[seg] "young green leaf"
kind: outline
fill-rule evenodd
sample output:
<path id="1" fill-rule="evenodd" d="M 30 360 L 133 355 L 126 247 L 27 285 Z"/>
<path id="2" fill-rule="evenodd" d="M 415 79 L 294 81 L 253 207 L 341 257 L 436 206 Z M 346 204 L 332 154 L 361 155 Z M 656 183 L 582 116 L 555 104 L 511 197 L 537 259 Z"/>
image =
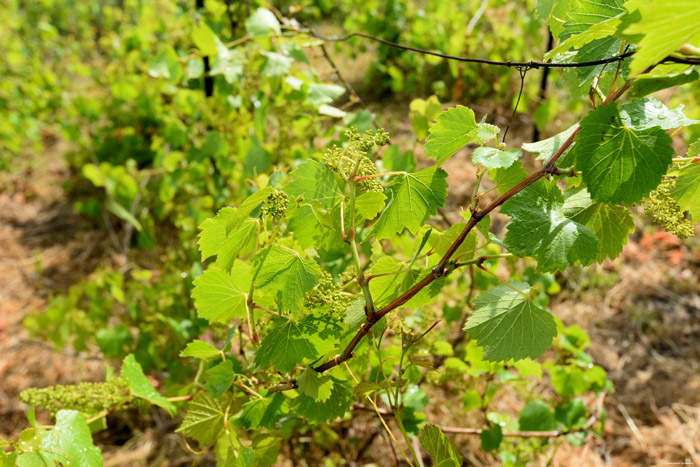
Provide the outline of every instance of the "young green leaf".
<path id="1" fill-rule="evenodd" d="M 390 237 L 406 229 L 415 234 L 431 216 L 436 213 L 439 206 L 444 206 L 444 202 L 447 195 L 447 173 L 443 170 L 433 166 L 412 174 L 406 173 L 394 176 L 388 186 L 389 197 L 386 206 L 375 224 L 373 232 L 377 239 L 382 239 Z"/>
<path id="2" fill-rule="evenodd" d="M 444 467 L 460 467 L 463 463 L 463 459 L 455 447 L 438 426 L 431 424 L 426 424 L 422 430 L 419 437 L 420 443 L 423 448 L 430 453 L 433 458 L 435 466 Z"/>
<path id="3" fill-rule="evenodd" d="M 255 37 L 265 36 L 271 34 L 279 35 L 281 32 L 279 22 L 272 11 L 262 8 L 258 8 L 246 21 L 246 29 L 248 36 Z"/>
<path id="4" fill-rule="evenodd" d="M 470 143 L 483 143 L 496 137 L 500 131 L 498 127 L 484 123 L 477 123 L 473 111 L 465 106 L 456 106 L 439 114 L 434 125 L 430 127 L 425 150 L 426 157 L 435 158 L 437 166 L 444 162 L 466 145 Z"/>
<path id="5" fill-rule="evenodd" d="M 253 429 L 261 426 L 269 429 L 273 429 L 277 423 L 288 411 L 287 397 L 279 393 L 275 393 L 262 398 L 264 399 L 256 398 L 250 400 L 243 405 L 243 409 L 241 417 L 237 423 L 249 429 Z"/>
<path id="6" fill-rule="evenodd" d="M 629 235 L 634 232 L 634 222 L 628 209 L 622 206 L 615 206 L 608 203 L 600 203 L 592 201 L 589 194 L 585 188 L 579 188 L 565 193 L 566 199 L 563 206 L 562 211 L 566 217 L 590 228 L 598 239 L 599 250 L 596 257 L 597 262 L 602 263 L 606 258 L 615 259 L 622 251 L 628 240 Z"/>
<path id="7" fill-rule="evenodd" d="M 207 219 L 201 223 L 198 244 L 204 260 L 212 256 L 217 255 L 216 265 L 226 271 L 230 271 L 239 254 L 249 252 L 255 245 L 256 234 L 259 228 L 258 219 L 247 219 L 236 227 L 235 231 L 227 233 L 227 225 L 231 225 L 230 221 L 240 212 L 232 208 L 224 208 L 213 218 Z"/>
<path id="8" fill-rule="evenodd" d="M 554 430 L 558 427 L 558 423 L 552 410 L 543 402 L 539 400 L 535 400 L 530 402 L 520 411 L 520 421 L 519 419 L 520 430 L 527 431 L 543 431 Z"/>
<path id="9" fill-rule="evenodd" d="M 127 383 L 132 394 L 137 397 L 144 399 L 150 403 L 161 407 L 168 411 L 173 416 L 176 411 L 176 407 L 164 397 L 157 392 L 145 375 L 141 366 L 136 360 L 133 354 L 130 354 L 124 359 L 121 371 L 121 376 Z"/>
<path id="10" fill-rule="evenodd" d="M 246 199 L 243 203 L 228 216 L 228 221 L 226 224 L 226 229 L 225 233 L 227 234 L 234 230 L 238 229 L 246 218 L 261 204 L 266 200 L 273 191 L 272 187 L 267 186 L 257 191 Z"/>
<path id="11" fill-rule="evenodd" d="M 207 445 L 217 439 L 223 426 L 224 413 L 221 406 L 218 401 L 207 392 L 201 392 L 188 403 L 187 412 L 184 419 L 180 425 L 175 431 L 179 433 L 183 433 L 203 445 Z"/>
<path id="12" fill-rule="evenodd" d="M 306 368 L 299 378 L 297 378 L 297 382 L 300 392 L 305 395 L 312 398 L 317 402 L 325 402 L 331 396 L 333 387 L 333 379 L 328 376 L 323 376 L 311 368 Z"/>
<path id="13" fill-rule="evenodd" d="M 682 211 L 688 211 L 692 217 L 694 223 L 700 222 L 700 163 L 695 163 L 681 169 L 678 173 L 675 186 L 671 191 L 672 196 L 678 203 Z M 696 142 L 693 146 L 700 147 L 700 142 Z"/>
<path id="14" fill-rule="evenodd" d="M 92 436 L 88 425 L 84 415 L 79 412 L 72 410 L 59 410 L 56 416 L 56 421 L 54 427 L 42 441 L 41 447 L 48 450 L 61 452 L 67 455 L 69 459 L 67 464 L 78 467 L 98 467 L 103 465 L 103 461 L 101 452 L 93 443 Z"/>
<path id="15" fill-rule="evenodd" d="M 236 317 L 245 317 L 249 287 L 241 277 L 248 277 L 238 275 L 236 280 L 230 274 L 216 267 L 211 267 L 193 281 L 194 287 L 192 294 L 199 317 L 208 321 L 226 323 Z"/>
<path id="16" fill-rule="evenodd" d="M 490 428 L 483 430 L 480 434 L 481 448 L 485 451 L 492 451 L 498 449 L 503 439 L 502 429 L 500 425 L 495 425 Z"/>
<path id="17" fill-rule="evenodd" d="M 615 101 L 605 106 L 592 111 L 581 121 L 582 129 L 576 139 L 576 145 L 573 149 L 576 159 L 576 169 L 582 172 L 582 178 L 587 183 L 589 192 L 595 201 L 632 204 L 638 202 L 660 183 L 662 177 L 671 161 L 673 153 L 670 137 L 659 126 L 640 130 L 626 125 Z"/>
<path id="18" fill-rule="evenodd" d="M 342 196 L 342 192 L 337 182 L 335 173 L 323 164 L 313 160 L 308 160 L 298 166 L 295 170 L 290 173 L 290 180 L 286 185 L 285 190 L 290 196 L 297 197 L 303 196 L 305 202 L 309 203 L 313 200 L 318 200 L 324 208 L 331 208 Z"/>
<path id="19" fill-rule="evenodd" d="M 547 139 L 533 143 L 526 143 L 521 145 L 523 149 L 531 153 L 536 155 L 538 160 L 547 161 L 558 151 L 561 146 L 571 135 L 578 127 L 577 123 L 567 129 Z"/>
<path id="20" fill-rule="evenodd" d="M 531 289 L 530 285 L 515 281 L 508 281 L 506 285 L 496 287 L 478 297 L 474 302 L 476 309 L 463 328 L 484 350 L 484 359 L 491 361 L 521 360 L 527 357 L 536 358 L 543 354 L 552 344 L 552 340 L 557 334 L 555 321 L 550 313 L 534 304 L 529 297 Z"/>
<path id="21" fill-rule="evenodd" d="M 221 356 L 221 351 L 210 344 L 207 343 L 196 339 L 188 344 L 180 353 L 180 357 L 191 357 L 206 360 L 210 360 Z"/>
<path id="22" fill-rule="evenodd" d="M 522 151 L 518 149 L 511 149 L 503 151 L 496 148 L 486 147 L 479 147 L 474 150 L 472 154 L 472 159 L 475 164 L 480 164 L 489 169 L 502 168 L 510 167 L 513 163 L 521 157 Z"/>
<path id="23" fill-rule="evenodd" d="M 358 217 L 362 220 L 369 220 L 373 219 L 381 212 L 385 205 L 386 195 L 378 192 L 368 191 L 357 197 L 355 201 L 355 210 Z"/>
<path id="24" fill-rule="evenodd" d="M 236 376 L 233 369 L 233 362 L 230 360 L 226 360 L 209 369 L 206 373 L 209 377 L 205 387 L 212 395 L 215 399 L 221 397 L 231 386 Z"/>
<path id="25" fill-rule="evenodd" d="M 489 171 L 489 175 L 496 185 L 498 193 L 502 194 L 506 192 L 517 185 L 518 183 L 527 178 L 528 174 L 522 166 L 522 162 L 517 161 L 508 168 L 502 168 Z"/>
<path id="26" fill-rule="evenodd" d="M 514 196 L 505 203 L 501 212 L 512 217 L 504 242 L 512 252 L 520 256 L 536 255 L 538 260 L 537 268 L 541 271 L 555 271 L 577 263 L 588 265 L 595 259 L 599 250 L 597 238 L 590 228 L 566 216 L 563 209 L 564 199 L 562 192 L 555 183 L 539 180 Z"/>
<path id="27" fill-rule="evenodd" d="M 297 311 L 301 309 L 305 294 L 311 290 L 316 284 L 321 271 L 318 265 L 312 260 L 302 258 L 298 251 L 279 245 L 273 245 L 267 250 L 262 250 L 256 257 L 256 262 L 261 261 L 255 280 L 255 287 L 270 292 L 276 292 L 280 298 L 280 304 L 284 309 Z"/>

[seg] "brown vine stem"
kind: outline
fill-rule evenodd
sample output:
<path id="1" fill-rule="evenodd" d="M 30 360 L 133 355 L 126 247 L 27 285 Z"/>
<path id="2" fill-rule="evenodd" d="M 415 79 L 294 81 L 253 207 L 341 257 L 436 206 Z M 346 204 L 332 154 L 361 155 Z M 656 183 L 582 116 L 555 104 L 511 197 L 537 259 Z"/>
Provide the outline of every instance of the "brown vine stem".
<path id="1" fill-rule="evenodd" d="M 558 173 L 555 164 L 564 152 L 570 147 L 582 127 L 578 127 L 562 145 L 543 167 L 500 196 L 483 209 L 475 211 L 458 238 L 454 241 L 437 266 L 424 278 L 400 296 L 396 298 L 372 315 L 369 315 L 342 353 L 314 368 L 317 372 L 322 373 L 348 360 L 354 356 L 354 350 L 368 333 L 374 324 L 391 311 L 405 304 L 424 288 L 437 279 L 449 275 L 456 267 L 455 263 L 450 263 L 450 259 L 472 230 L 483 218 L 510 198 L 525 188 L 546 175 Z"/>

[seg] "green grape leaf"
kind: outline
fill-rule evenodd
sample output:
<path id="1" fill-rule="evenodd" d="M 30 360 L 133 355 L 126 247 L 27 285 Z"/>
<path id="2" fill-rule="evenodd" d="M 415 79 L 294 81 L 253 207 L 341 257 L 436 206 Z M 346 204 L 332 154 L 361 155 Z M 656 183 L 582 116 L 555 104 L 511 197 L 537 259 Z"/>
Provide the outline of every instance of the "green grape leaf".
<path id="1" fill-rule="evenodd" d="M 530 297 L 531 287 L 527 284 L 516 281 L 508 281 L 506 285 L 496 287 L 478 297 L 474 302 L 476 309 L 463 328 L 484 350 L 484 359 L 491 361 L 521 360 L 527 357 L 536 358 L 542 355 L 552 344 L 552 339 L 557 335 L 555 320 L 550 313 L 534 304 Z"/>
<path id="2" fill-rule="evenodd" d="M 599 250 L 596 257 L 597 262 L 602 263 L 606 258 L 615 259 L 622 251 L 628 240 L 629 235 L 634 232 L 634 222 L 628 209 L 622 206 L 617 206 L 606 203 L 593 202 L 585 188 L 579 188 L 565 193 L 566 200 L 563 206 L 562 211 L 566 217 L 590 228 L 598 239 Z"/>
<path id="3" fill-rule="evenodd" d="M 531 401 L 521 410 L 519 420 L 519 429 L 523 431 L 547 431 L 557 429 L 559 424 L 555 418 L 555 414 L 543 401 L 537 400 Z"/>
<path id="4" fill-rule="evenodd" d="M 433 259 L 430 264 L 439 261 L 446 253 L 449 248 L 457 239 L 466 226 L 466 223 L 458 223 L 453 225 L 444 232 L 433 232 L 427 243 L 434 252 Z M 452 259 L 458 259 L 462 261 L 472 259 L 475 253 L 478 240 L 478 236 L 476 232 L 472 230 L 453 254 Z"/>
<path id="5" fill-rule="evenodd" d="M 489 171 L 489 175 L 496 185 L 498 193 L 502 194 L 506 192 L 528 177 L 528 173 L 524 169 L 521 161 L 516 161 L 514 164 L 507 168 L 494 169 Z"/>
<path id="6" fill-rule="evenodd" d="M 325 209 L 331 208 L 342 196 L 342 192 L 337 182 L 335 173 L 323 164 L 313 160 L 308 160 L 298 166 L 295 170 L 290 173 L 290 180 L 286 185 L 285 190 L 290 196 L 297 197 L 303 196 L 304 200 L 309 203 L 313 200 L 318 200 Z"/>
<path id="7" fill-rule="evenodd" d="M 677 202 L 682 211 L 688 211 L 692 217 L 693 222 L 700 222 L 700 163 L 695 163 L 681 169 L 678 173 L 675 186 L 671 191 L 671 195 Z M 691 146 L 700 146 L 700 142 L 696 142 Z"/>
<path id="8" fill-rule="evenodd" d="M 333 384 L 333 388 L 330 397 L 326 400 L 322 402 L 316 401 L 313 397 L 303 394 L 296 398 L 293 403 L 293 409 L 299 415 L 305 418 L 311 423 L 316 424 L 328 422 L 344 415 L 350 408 L 353 402 L 352 387 L 349 382 L 332 378 Z"/>
<path id="9" fill-rule="evenodd" d="M 584 31 L 569 37 L 554 48 L 545 54 L 545 59 L 548 60 L 572 49 L 579 49 L 595 40 L 611 37 L 615 34 L 621 22 L 621 18 L 625 10 L 615 10 L 620 12 L 616 16 L 606 19 L 598 23 L 592 25 Z M 593 2 L 589 2 L 591 5 Z"/>
<path id="10" fill-rule="evenodd" d="M 648 67 L 657 63 L 670 54 L 677 51 L 684 43 L 696 41 L 700 36 L 698 25 L 700 21 L 700 3 L 695 0 L 656 0 L 652 2 L 638 3 L 641 20 L 630 25 L 624 30 L 624 34 L 634 35 L 643 33 L 644 37 L 638 42 L 638 47 L 630 66 L 631 75 L 637 75 Z"/>
<path id="11" fill-rule="evenodd" d="M 539 180 L 509 199 L 504 205 L 501 212 L 512 217 L 505 239 L 505 243 L 511 251 L 519 256 L 537 255 L 538 270 L 552 272 L 577 263 L 584 265 L 590 264 L 596 257 L 598 252 L 598 240 L 590 228 L 566 216 L 563 210 L 564 196 L 555 183 Z"/>
<path id="12" fill-rule="evenodd" d="M 279 22 L 272 11 L 262 8 L 258 8 L 246 21 L 246 30 L 248 35 L 252 37 L 257 37 L 266 36 L 271 34 L 280 35 L 281 31 Z"/>
<path id="13" fill-rule="evenodd" d="M 576 145 L 573 149 L 576 159 L 575 166 L 577 170 L 582 172 L 582 177 L 595 201 L 632 204 L 637 203 L 659 184 L 662 176 L 671 163 L 673 152 L 671 145 L 671 138 L 660 128 L 656 127 L 639 130 L 628 126 L 624 123 L 616 102 L 612 102 L 606 106 L 591 111 L 581 122 L 582 129 L 576 139 Z"/>
<path id="14" fill-rule="evenodd" d="M 622 5 L 625 0 L 578 0 L 575 5 L 577 6 L 567 13 L 567 19 L 563 26 L 562 31 L 558 36 L 560 40 L 565 41 L 571 37 L 576 35 L 583 34 L 600 24 L 608 22 L 610 19 L 615 18 L 626 12 Z"/>
<path id="15" fill-rule="evenodd" d="M 278 53 L 266 51 L 262 51 L 259 53 L 265 57 L 265 61 L 262 67 L 262 75 L 269 77 L 280 77 L 290 73 L 291 66 L 294 62 L 293 58 Z"/>
<path id="16" fill-rule="evenodd" d="M 246 199 L 233 213 L 229 215 L 225 232 L 227 234 L 234 230 L 238 229 L 246 218 L 261 204 L 266 200 L 273 191 L 273 188 L 268 186 L 257 191 Z"/>
<path id="17" fill-rule="evenodd" d="M 461 467 L 463 463 L 463 458 L 455 447 L 438 426 L 431 424 L 426 424 L 423 428 L 419 436 L 420 443 L 423 448 L 430 453 L 433 458 L 435 467 Z"/>
<path id="18" fill-rule="evenodd" d="M 381 212 L 385 205 L 386 196 L 383 193 L 368 191 L 357 197 L 355 201 L 355 209 L 359 218 L 363 220 L 369 220 L 373 219 Z"/>
<path id="19" fill-rule="evenodd" d="M 234 232 L 227 233 L 227 226 L 239 211 L 232 208 L 222 208 L 215 217 L 204 220 L 200 225 L 200 232 L 198 242 L 203 261 L 212 256 L 217 255 L 216 265 L 226 271 L 230 270 L 239 254 L 250 251 L 255 246 L 256 234 L 259 228 L 258 219 L 248 219 L 237 227 Z"/>
<path id="20" fill-rule="evenodd" d="M 380 258 L 373 263 L 367 275 L 378 275 L 369 282 L 370 289 L 373 299 L 378 306 L 382 306 L 388 303 L 431 272 L 428 270 L 413 268 L 408 272 L 408 264 L 401 262 L 390 256 Z M 420 291 L 403 306 L 416 309 L 424 305 L 437 295 L 444 282 L 442 279 L 438 279 Z M 403 272 L 395 274 L 398 270 Z M 408 276 L 408 280 L 404 279 Z"/>
<path id="21" fill-rule="evenodd" d="M 547 161 L 556 154 L 556 153 L 562 145 L 571 135 L 578 128 L 578 124 L 575 124 L 562 132 L 544 140 L 533 143 L 526 143 L 521 145 L 523 149 L 531 153 L 536 155 L 538 160 Z"/>
<path id="22" fill-rule="evenodd" d="M 671 110 L 661 102 L 653 98 L 647 97 L 642 99 L 634 99 L 628 103 L 624 104 L 620 106 L 620 116 L 623 124 L 635 130 L 643 130 L 655 127 L 659 127 L 664 130 L 668 130 L 691 125 L 698 123 L 698 120 L 693 120 L 686 117 L 682 112 L 683 104 Z"/>
<path id="23" fill-rule="evenodd" d="M 306 368 L 299 378 L 297 378 L 297 384 L 300 392 L 305 395 L 312 398 L 317 402 L 325 402 L 331 396 L 333 387 L 333 379 L 328 376 L 323 376 L 311 368 Z"/>
<path id="24" fill-rule="evenodd" d="M 354 301 L 346 308 L 343 321 L 347 328 L 353 331 L 357 329 L 366 321 L 365 304 L 366 303 L 364 299 L 359 299 Z"/>
<path id="25" fill-rule="evenodd" d="M 192 39 L 195 45 L 204 56 L 216 56 L 218 52 L 218 45 L 220 42 L 218 38 L 215 34 L 204 22 L 200 22 L 200 24 L 194 27 L 192 31 Z"/>
<path id="26" fill-rule="evenodd" d="M 340 233 L 340 208 L 336 205 L 332 212 L 328 213 L 322 222 L 317 215 L 321 211 L 317 208 L 315 211 L 312 205 L 307 204 L 297 207 L 292 205 L 288 210 L 287 215 L 289 231 L 293 233 L 294 239 L 300 243 L 304 248 L 309 248 L 313 247 L 318 249 L 333 250 L 342 249 L 346 244 L 342 241 L 342 237 Z M 323 226 L 330 220 L 334 228 L 330 229 Z"/>
<path id="27" fill-rule="evenodd" d="M 299 252 L 280 245 L 273 245 L 257 254 L 256 259 L 262 262 L 255 279 L 255 287 L 271 292 L 275 292 L 279 295 L 281 306 L 287 310 L 300 310 L 303 304 L 304 297 L 316 284 L 321 272 L 319 266 L 312 260 L 302 258 Z"/>
<path id="28" fill-rule="evenodd" d="M 180 353 L 180 357 L 191 357 L 203 360 L 210 360 L 221 356 L 221 351 L 210 344 L 203 341 L 195 339 L 186 346 Z"/>
<path id="29" fill-rule="evenodd" d="M 121 376 L 127 383 L 132 394 L 137 397 L 144 399 L 150 403 L 162 407 L 172 415 L 177 411 L 176 407 L 164 397 L 158 393 L 145 375 L 141 366 L 136 360 L 133 354 L 130 354 L 124 359 L 121 371 Z"/>
<path id="30" fill-rule="evenodd" d="M 298 322 L 291 319 L 280 319 L 276 321 L 272 330 L 263 340 L 255 356 L 254 363 L 257 368 L 262 368 L 271 363 L 280 371 L 289 372 L 306 359 L 315 360 L 333 348 L 343 329 L 329 318 L 323 318 L 308 316 Z"/>
<path id="31" fill-rule="evenodd" d="M 310 83 L 308 84 L 307 101 L 316 106 L 324 104 L 330 104 L 334 99 L 343 95 L 346 91 L 344 87 L 332 84 Z"/>
<path id="32" fill-rule="evenodd" d="M 239 274 L 235 280 L 229 273 L 215 267 L 211 267 L 193 281 L 194 288 L 192 294 L 195 305 L 199 317 L 207 320 L 211 323 L 216 322 L 226 323 L 236 317 L 246 317 L 246 312 L 249 287 L 245 287 L 245 280 L 242 284 Z"/>
<path id="33" fill-rule="evenodd" d="M 230 388 L 236 376 L 233 369 L 233 362 L 230 360 L 226 360 L 209 369 L 206 373 L 209 377 L 205 387 L 212 395 L 214 397 L 218 399 L 220 397 Z"/>
<path id="34" fill-rule="evenodd" d="M 487 147 L 479 147 L 474 150 L 472 154 L 472 160 L 474 164 L 480 164 L 489 169 L 502 168 L 510 167 L 513 163 L 521 157 L 522 153 L 520 149 L 511 149 L 503 151 L 495 148 Z"/>
<path id="35" fill-rule="evenodd" d="M 700 75 L 697 70 L 689 68 L 679 72 L 671 72 L 660 75 L 643 75 L 639 76 L 633 81 L 628 94 L 633 97 L 642 97 L 655 92 L 677 86 L 680 86 L 700 79 Z"/>
<path id="36" fill-rule="evenodd" d="M 436 159 L 436 164 L 440 165 L 469 143 L 483 143 L 496 137 L 500 130 L 496 126 L 484 123 L 477 123 L 473 111 L 465 106 L 456 106 L 441 113 L 437 116 L 436 123 L 430 127 L 425 150 L 426 157 Z"/>
<path id="37" fill-rule="evenodd" d="M 175 431 L 184 434 L 197 441 L 202 445 L 206 445 L 211 443 L 217 439 L 223 427 L 224 412 L 218 401 L 207 392 L 201 392 L 192 399 L 188 404 L 187 411 L 184 419 L 180 425 Z"/>
<path id="38" fill-rule="evenodd" d="M 103 465 L 102 453 L 93 443 L 91 432 L 84 415 L 77 411 L 71 410 L 61 410 L 57 412 L 54 427 L 42 440 L 41 448 L 63 453 L 68 457 L 66 464 L 77 467 L 98 467 Z"/>
<path id="39" fill-rule="evenodd" d="M 481 448 L 486 452 L 495 450 L 499 448 L 501 443 L 503 439 L 502 429 L 500 425 L 495 425 L 490 428 L 483 430 L 480 434 Z"/>
<path id="40" fill-rule="evenodd" d="M 447 195 L 447 173 L 443 170 L 434 166 L 412 174 L 406 173 L 393 177 L 387 188 L 389 198 L 385 208 L 376 222 L 373 231 L 374 236 L 378 239 L 390 238 L 407 228 L 413 235 L 421 228 L 431 215 L 436 214 L 438 206 L 443 206 Z"/>
<path id="41" fill-rule="evenodd" d="M 237 424 L 244 426 L 249 429 L 253 429 L 261 426 L 269 429 L 273 429 L 277 423 L 288 411 L 287 397 L 279 393 L 275 393 L 262 398 L 255 398 L 247 402 L 243 406 L 242 415 Z"/>
<path id="42" fill-rule="evenodd" d="M 257 435 L 253 439 L 253 444 L 255 465 L 261 467 L 269 467 L 277 463 L 281 441 L 281 439 L 277 437 L 271 436 L 267 433 Z"/>

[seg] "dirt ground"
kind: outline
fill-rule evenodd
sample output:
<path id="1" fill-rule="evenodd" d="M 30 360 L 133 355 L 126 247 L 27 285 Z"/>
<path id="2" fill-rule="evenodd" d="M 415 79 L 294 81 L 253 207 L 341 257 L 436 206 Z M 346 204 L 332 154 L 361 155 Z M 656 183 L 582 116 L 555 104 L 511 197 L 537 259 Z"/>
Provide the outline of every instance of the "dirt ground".
<path id="1" fill-rule="evenodd" d="M 593 342 L 590 351 L 596 363 L 606 368 L 617 389 L 605 399 L 604 406 L 608 415 L 604 440 L 593 440 L 588 449 L 572 447 L 563 442 L 550 465 L 631 465 L 659 465 L 682 463 L 700 465 L 700 370 L 700 253 L 698 240 L 681 242 L 662 231 L 637 231 L 618 260 L 582 271 L 572 270 L 560 276 L 564 291 L 553 300 L 552 310 L 568 324 L 577 324 L 588 331 Z M 13 176 L 9 189 L 0 194 L 0 368 L 0 437 L 15 436 L 26 424 L 26 407 L 18 401 L 18 394 L 25 388 L 103 379 L 104 361 L 68 350 L 54 352 L 50 345 L 30 339 L 20 323 L 29 311 L 42 309 L 51 295 L 66 290 L 72 284 L 91 273 L 99 263 L 112 260 L 107 235 L 74 212 L 61 187 L 69 175 L 57 154 L 66 149 L 58 145 L 39 158 L 44 162 Z M 106 465 L 176 465 L 170 459 L 153 455 L 166 444 L 175 450 L 181 443 L 178 437 L 162 438 L 171 423 L 153 419 L 154 429 L 140 432 L 137 439 L 121 449 L 114 440 L 99 439 L 105 451 Z M 474 173 L 464 153 L 449 163 L 450 184 L 455 186 L 451 199 L 461 199 L 469 192 L 467 182 Z M 466 455 L 467 465 L 494 465 L 493 457 L 469 453 L 478 445 L 478 436 L 449 435 Z M 381 447 L 369 445 L 368 453 L 384 451 Z"/>

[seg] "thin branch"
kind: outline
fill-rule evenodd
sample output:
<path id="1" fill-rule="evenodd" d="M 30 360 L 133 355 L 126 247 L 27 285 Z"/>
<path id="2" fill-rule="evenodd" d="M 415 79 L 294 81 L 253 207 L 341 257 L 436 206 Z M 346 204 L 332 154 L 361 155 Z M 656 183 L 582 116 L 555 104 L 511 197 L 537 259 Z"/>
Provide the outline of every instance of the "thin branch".
<path id="1" fill-rule="evenodd" d="M 460 57 L 404 45 L 389 41 L 382 38 L 359 32 L 354 32 L 344 36 L 326 36 L 319 34 L 312 30 L 299 30 L 299 32 L 304 32 L 320 40 L 331 42 L 345 42 L 354 37 L 358 37 L 381 43 L 399 49 L 434 56 L 450 60 L 469 63 L 477 63 L 495 66 L 512 67 L 524 67 L 532 69 L 547 68 L 577 68 L 594 66 L 621 61 L 634 55 L 634 51 L 627 52 L 611 58 L 577 63 L 557 63 L 537 61 L 533 60 L 527 61 L 500 61 L 468 57 Z M 667 62 L 694 65 L 700 64 L 700 58 L 690 57 L 678 57 L 671 55 L 664 58 L 660 63 Z"/>

